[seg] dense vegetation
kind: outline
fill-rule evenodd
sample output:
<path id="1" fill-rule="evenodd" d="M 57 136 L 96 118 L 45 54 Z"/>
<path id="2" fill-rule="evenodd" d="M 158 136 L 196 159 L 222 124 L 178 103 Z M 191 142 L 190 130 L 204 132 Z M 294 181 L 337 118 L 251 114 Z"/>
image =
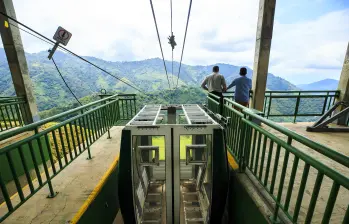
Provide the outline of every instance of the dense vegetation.
<path id="1" fill-rule="evenodd" d="M 151 95 L 153 99 L 157 102 L 168 102 L 179 103 L 183 102 L 192 103 L 198 102 L 199 96 L 188 95 L 192 90 L 194 94 L 198 93 L 203 94 L 202 90 L 195 90 L 191 87 L 198 87 L 205 76 L 211 73 L 212 65 L 206 66 L 198 66 L 182 65 L 180 77 L 178 83 L 180 88 L 174 91 L 168 90 L 168 82 L 165 75 L 162 61 L 158 58 L 140 61 L 124 62 L 111 62 L 91 57 L 86 57 L 91 61 L 114 74 L 124 78 L 128 82 L 132 83 Z M 57 51 L 54 56 L 57 64 L 68 83 L 78 97 L 79 98 L 96 98 L 102 88 L 107 90 L 107 92 L 114 92 L 131 93 L 135 91 L 129 87 L 112 77 L 105 74 L 84 62 L 68 54 Z M 29 69 L 29 73 L 33 82 L 34 90 L 39 109 L 43 113 L 56 107 L 60 107 L 57 112 L 68 105 L 70 101 L 74 105 L 74 99 L 64 85 L 55 68 L 52 62 L 47 59 L 47 52 L 40 52 L 33 54 L 26 54 Z M 0 93 L 4 96 L 10 96 L 15 94 L 4 50 L 0 48 Z M 282 78 L 269 74 L 267 84 L 267 88 L 271 90 L 294 90 L 298 88 Z M 231 82 L 233 78 L 237 76 L 239 67 L 227 64 L 219 64 L 222 75 L 226 76 L 227 82 Z M 172 87 L 177 82 L 177 73 L 179 64 L 174 62 L 174 75 L 169 77 Z M 140 96 L 147 102 L 151 102 L 150 97 Z M 248 76 L 252 76 L 252 70 L 248 68 Z M 169 61 L 167 63 L 168 68 L 171 68 Z M 188 85 L 187 89 L 181 88 Z M 156 97 L 160 99 L 154 99 Z"/>
<path id="2" fill-rule="evenodd" d="M 111 62 L 91 57 L 86 57 L 91 61 L 114 74 L 124 78 L 124 80 L 137 86 L 146 92 L 146 95 L 135 91 L 126 85 L 112 77 L 105 74 L 84 62 L 70 55 L 60 52 L 55 52 L 55 59 L 57 64 L 68 83 L 83 104 L 99 99 L 99 93 L 101 89 L 106 89 L 108 93 L 137 93 L 137 107 L 147 104 L 156 103 L 166 104 L 175 103 L 179 104 L 192 103 L 201 103 L 205 102 L 205 92 L 198 87 L 206 75 L 211 73 L 212 65 L 206 66 L 200 66 L 182 65 L 181 73 L 178 82 L 179 88 L 172 90 L 168 90 L 168 82 L 163 67 L 162 60 L 157 58 L 140 61 L 126 62 Z M 34 90 L 41 117 L 44 118 L 60 113 L 79 106 L 63 83 L 52 63 L 47 58 L 47 52 L 40 52 L 35 54 L 26 54 L 30 75 L 33 82 Z M 2 96 L 9 96 L 15 94 L 6 58 L 3 49 L 0 49 L 0 90 Z M 293 114 L 295 106 L 295 99 L 280 99 L 272 101 L 271 114 Z M 268 73 L 267 90 L 299 90 L 296 86 L 285 80 Z M 307 113 L 322 110 L 323 100 L 307 100 L 300 103 L 300 111 Z M 220 73 L 225 76 L 228 84 L 237 76 L 239 70 L 238 66 L 226 64 L 218 64 L 220 67 Z M 174 77 L 170 75 L 169 80 L 172 86 L 176 86 L 177 78 L 175 73 Z M 174 72 L 178 71 L 179 64 L 174 62 Z M 252 76 L 253 71 L 248 68 L 248 77 Z M 171 68 L 169 61 L 167 63 L 168 68 Z"/>

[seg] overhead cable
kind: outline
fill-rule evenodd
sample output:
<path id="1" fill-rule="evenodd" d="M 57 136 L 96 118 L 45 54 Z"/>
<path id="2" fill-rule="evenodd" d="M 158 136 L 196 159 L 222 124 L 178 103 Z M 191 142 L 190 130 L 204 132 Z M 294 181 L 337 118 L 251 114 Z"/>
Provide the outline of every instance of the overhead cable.
<path id="1" fill-rule="evenodd" d="M 20 27 L 15 25 L 16 24 L 10 23 L 8 24 L 11 24 L 13 26 L 34 37 L 41 40 L 42 41 L 48 43 L 46 44 L 54 45 L 54 43 L 48 41 L 28 31 Z"/>
<path id="2" fill-rule="evenodd" d="M 172 74 L 171 78 L 172 76 L 172 82 L 174 87 L 173 74 L 173 52 L 174 48 L 176 45 L 175 40 L 174 42 L 173 27 L 173 11 L 172 0 L 170 0 L 170 4 L 171 18 L 171 33 L 172 37 L 171 35 L 172 38 L 173 36 L 172 41 L 173 39 L 172 44 L 170 42 L 172 49 L 172 68 L 171 72 Z"/>
<path id="3" fill-rule="evenodd" d="M 125 81 L 121 78 L 117 76 L 112 74 L 104 69 L 85 59 L 71 51 L 66 48 L 62 46 L 59 46 L 59 48 L 75 56 L 93 66 L 111 76 L 122 82 L 127 85 L 136 90 L 144 94 L 146 94 L 144 91 L 137 87 L 136 87 Z M 55 43 L 54 41 L 36 31 L 22 23 L 4 13 L 0 11 L 0 14 L 11 20 L 20 25 L 24 27 L 32 32 L 36 34 L 37 35 L 31 34 L 29 34 L 47 43 L 49 42 L 54 45 Z M 24 31 L 28 33 L 30 32 L 26 31 Z M 20 28 L 17 26 L 16 26 L 16 27 Z"/>
<path id="4" fill-rule="evenodd" d="M 181 57 L 179 67 L 177 78 L 177 80 L 176 89 L 178 86 L 178 82 L 181 69 L 182 62 L 183 56 L 185 45 L 186 38 L 187 32 L 189 21 L 191 11 L 192 1 L 193 0 L 190 0 L 188 13 L 186 25 L 184 39 L 182 49 Z"/>
<path id="5" fill-rule="evenodd" d="M 55 62 L 54 58 L 53 57 L 51 58 L 54 65 L 55 65 L 56 69 L 58 72 L 65 85 L 68 89 L 70 92 L 74 97 L 78 103 L 82 106 L 83 106 L 82 104 L 71 89 L 65 80 L 60 71 L 58 67 Z"/>
<path id="6" fill-rule="evenodd" d="M 150 3 L 153 17 L 156 30 L 159 44 L 162 56 L 164 67 L 166 74 L 167 79 L 169 87 L 170 88 L 171 88 L 169 79 L 166 65 L 165 61 L 162 47 L 159 33 L 157 24 L 156 19 L 156 18 L 153 6 L 152 0 L 150 0 Z"/>

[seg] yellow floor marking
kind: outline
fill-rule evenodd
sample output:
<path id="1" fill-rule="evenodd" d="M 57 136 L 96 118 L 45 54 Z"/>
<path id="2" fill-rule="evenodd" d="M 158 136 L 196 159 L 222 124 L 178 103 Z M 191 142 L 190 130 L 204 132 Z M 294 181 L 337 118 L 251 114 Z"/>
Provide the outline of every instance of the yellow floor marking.
<path id="1" fill-rule="evenodd" d="M 239 167 L 237 163 L 229 151 L 227 151 L 228 161 L 230 165 L 233 169 L 233 170 L 237 170 Z"/>
<path id="2" fill-rule="evenodd" d="M 109 177 L 116 167 L 117 164 L 119 160 L 119 156 L 117 156 L 107 171 L 100 180 L 99 182 L 89 196 L 82 206 L 81 206 L 79 210 L 70 222 L 70 223 L 74 224 L 77 223 L 90 205 L 95 199 L 100 192 L 102 187 L 103 187 L 108 177 Z"/>

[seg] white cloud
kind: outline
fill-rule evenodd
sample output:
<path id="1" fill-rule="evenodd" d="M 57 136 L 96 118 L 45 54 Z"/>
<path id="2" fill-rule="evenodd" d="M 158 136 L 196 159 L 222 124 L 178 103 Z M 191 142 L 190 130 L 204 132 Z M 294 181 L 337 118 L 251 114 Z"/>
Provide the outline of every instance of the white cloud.
<path id="1" fill-rule="evenodd" d="M 131 0 L 127 1 L 115 0 L 76 0 L 72 1 L 66 0 L 57 1 L 49 0 L 14 0 L 18 19 L 47 36 L 52 37 L 57 27 L 62 26 L 74 34 L 67 48 L 81 55 L 100 57 L 107 60 L 138 60 L 161 56 L 150 7 L 149 0 Z M 270 64 L 270 72 L 298 83 L 316 80 L 328 77 L 338 78 L 349 36 L 349 9 L 326 14 L 316 19 L 290 24 L 284 24 L 276 20 L 275 24 Z M 183 62 L 189 64 L 212 64 L 218 62 L 252 66 L 254 57 L 254 50 L 259 0 L 246 0 L 242 1 L 232 0 L 203 0 L 197 1 L 193 0 L 190 20 Z M 166 60 L 171 60 L 171 50 L 167 42 L 167 37 L 170 33 L 170 8 L 169 1 L 161 0 L 153 0 L 156 16 Z M 175 60 L 179 61 L 189 3 L 189 0 L 173 1 L 173 30 L 178 44 L 174 52 Z M 29 52 L 35 52 L 48 49 L 48 45 L 26 34 L 22 33 L 25 50 Z"/>
<path id="2" fill-rule="evenodd" d="M 274 33 L 270 60 L 271 60 L 270 72 L 280 75 L 296 83 L 302 83 L 313 80 L 320 80 L 324 78 L 330 78 L 339 79 L 341 68 L 343 64 L 345 53 L 349 39 L 349 9 L 329 13 L 320 17 L 315 20 L 292 24 L 282 24 L 276 21 L 274 27 Z"/>
<path id="3" fill-rule="evenodd" d="M 56 1 L 40 0 L 33 0 L 29 3 L 25 0 L 14 0 L 18 19 L 49 37 L 53 36 L 55 30 L 59 25 L 70 31 L 73 35 L 68 47 L 82 55 L 91 55 L 110 60 L 126 60 L 120 56 L 125 51 L 131 52 L 135 59 L 142 59 L 160 56 L 160 52 L 149 1 L 145 0 L 118 1 L 104 0 L 97 1 L 87 0 L 61 0 L 58 5 Z M 184 62 L 193 63 L 198 61 L 196 52 L 203 52 L 208 58 L 202 58 L 201 63 L 214 63 L 216 59 L 223 58 L 219 52 L 213 53 L 202 47 L 203 42 L 213 43 L 226 42 L 239 42 L 247 37 L 251 40 L 255 34 L 257 17 L 258 0 L 250 0 L 242 2 L 223 0 L 213 4 L 210 0 L 193 1 L 193 2 L 186 44 Z M 166 60 L 170 59 L 171 53 L 170 47 L 167 43 L 167 37 L 170 33 L 170 8 L 169 1 L 155 0 L 153 2 Z M 173 1 L 173 29 L 178 46 L 175 50 L 175 59 L 179 61 L 189 4 L 189 0 Z M 36 52 L 44 48 L 40 42 L 23 33 L 25 49 L 29 52 Z M 228 58 L 236 58 L 231 52 L 224 61 L 231 62 Z M 210 40 L 208 34 L 213 32 L 214 38 Z M 251 44 L 249 51 L 253 48 Z"/>

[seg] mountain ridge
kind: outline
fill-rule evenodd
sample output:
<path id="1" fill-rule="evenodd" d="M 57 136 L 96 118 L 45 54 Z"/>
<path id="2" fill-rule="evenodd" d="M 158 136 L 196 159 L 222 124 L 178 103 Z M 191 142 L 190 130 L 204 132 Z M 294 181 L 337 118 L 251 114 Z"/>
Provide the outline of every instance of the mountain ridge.
<path id="1" fill-rule="evenodd" d="M 109 92 L 119 92 L 130 93 L 135 91 L 114 78 L 73 56 L 59 51 L 57 51 L 54 56 L 57 65 L 73 91 L 80 98 L 100 92 L 100 89 L 105 89 Z M 37 53 L 26 53 L 29 73 L 33 83 L 34 91 L 40 111 L 47 110 L 65 103 L 74 100 L 58 74 L 52 62 L 46 58 L 48 54 L 45 50 Z M 162 91 L 168 88 L 168 82 L 164 70 L 162 59 L 158 58 L 147 59 L 138 61 L 106 61 L 97 57 L 86 56 L 85 58 L 111 73 L 123 78 L 137 86 L 146 92 Z M 199 87 L 203 79 L 212 72 L 212 65 L 190 65 L 182 64 L 180 76 L 178 82 L 180 87 L 183 86 Z M 8 96 L 15 94 L 4 50 L 0 47 L 0 59 L 0 89 L 1 95 Z M 272 90 L 298 90 L 299 88 L 282 78 L 268 73 L 267 89 Z M 225 76 L 228 84 L 238 75 L 240 66 L 221 63 L 217 63 L 220 67 L 220 73 Z M 174 62 L 174 71 L 168 70 L 169 80 L 172 86 L 176 86 L 179 64 L 178 62 Z M 248 73 L 248 77 L 252 77 L 253 70 L 247 67 Z M 167 68 L 171 69 L 171 61 L 166 61 Z"/>
<path id="2" fill-rule="evenodd" d="M 296 86 L 303 90 L 337 90 L 339 81 L 335 79 L 331 79 L 327 78 L 329 79 L 325 79 L 310 83 L 306 84 L 300 84 Z"/>

